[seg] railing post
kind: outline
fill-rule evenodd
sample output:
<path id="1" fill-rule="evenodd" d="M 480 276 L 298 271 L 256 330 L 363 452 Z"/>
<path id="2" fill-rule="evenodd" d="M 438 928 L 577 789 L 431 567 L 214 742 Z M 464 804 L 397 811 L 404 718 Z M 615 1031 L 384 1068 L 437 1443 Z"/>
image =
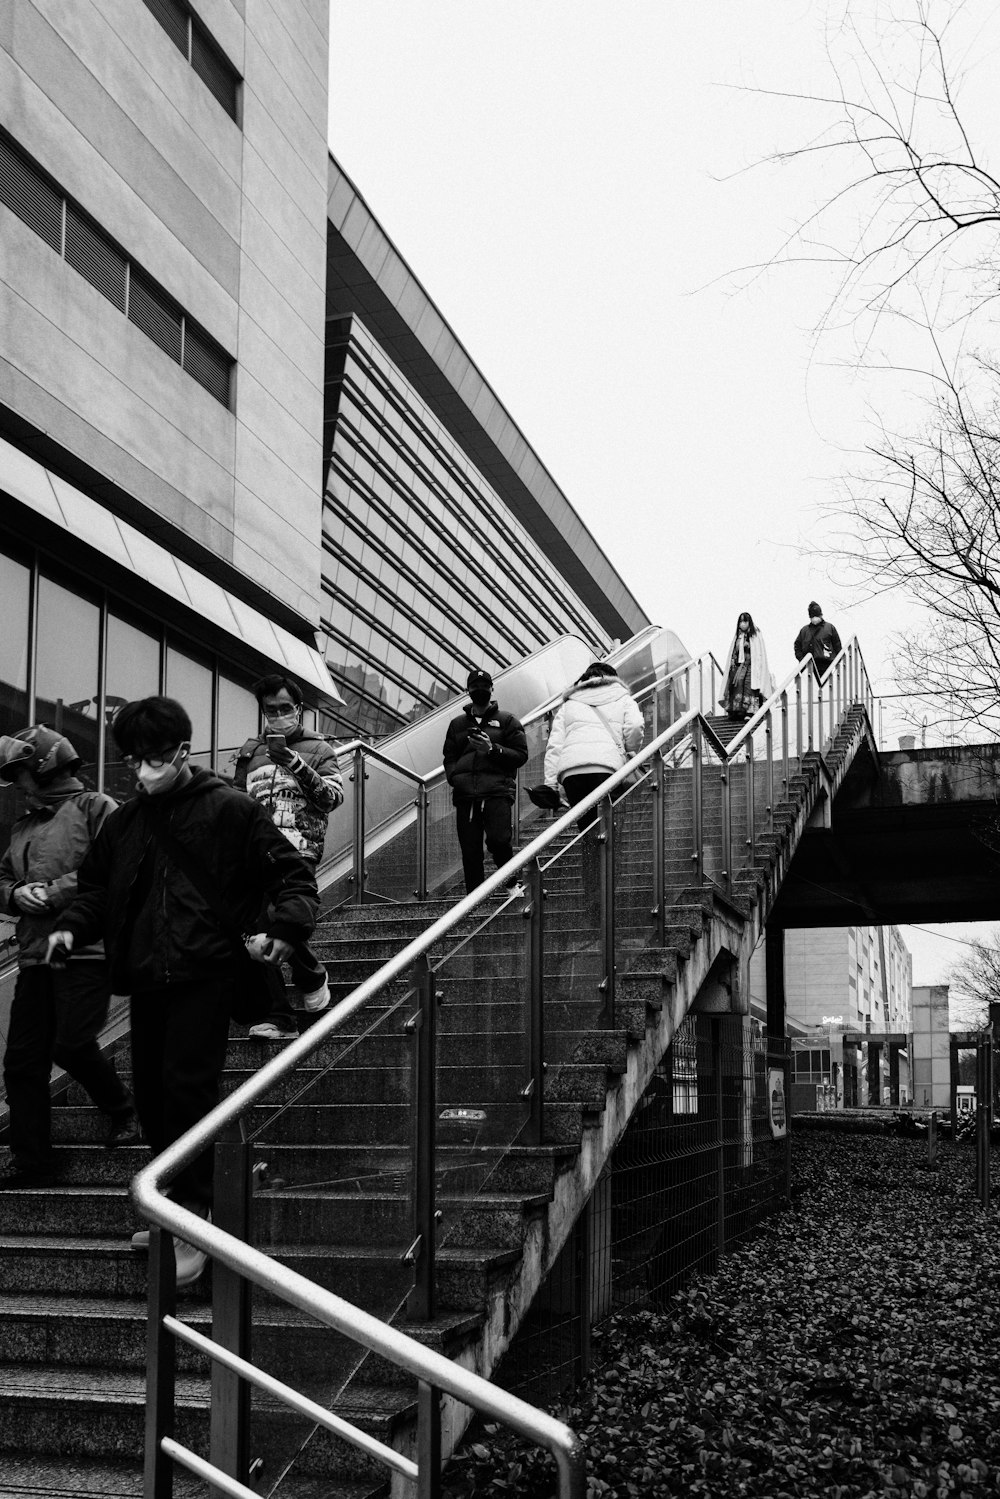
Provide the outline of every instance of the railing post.
<path id="1" fill-rule="evenodd" d="M 228 1476 L 245 1484 L 249 1482 L 251 1389 L 245 1381 L 218 1361 L 212 1364 L 211 1387 L 210 1461 Z M 253 1180 L 248 1146 L 238 1121 L 233 1121 L 215 1147 L 213 1216 L 218 1227 L 249 1244 Z M 213 1340 L 239 1357 L 251 1362 L 251 1286 L 243 1275 L 217 1260 L 212 1274 Z"/>
<path id="2" fill-rule="evenodd" d="M 175 1406 L 176 1348 L 174 1336 L 163 1327 L 163 1319 L 176 1313 L 176 1266 L 172 1235 L 155 1225 L 150 1229 L 146 1377 L 144 1499 L 173 1499 L 173 1461 L 162 1450 L 162 1439 L 174 1436 Z"/>
<path id="3" fill-rule="evenodd" d="M 662 751 L 657 751 L 653 761 L 653 773 L 651 784 L 653 799 L 653 838 L 652 842 L 654 913 L 656 920 L 656 944 L 662 948 L 665 941 L 665 921 L 666 893 L 665 860 L 665 770 Z"/>
<path id="4" fill-rule="evenodd" d="M 522 913 L 527 922 L 526 942 L 527 980 L 525 999 L 525 1029 L 527 1040 L 527 1083 L 521 1094 L 528 1098 L 529 1112 L 526 1130 L 526 1144 L 540 1145 L 544 1137 L 544 953 L 543 879 L 541 864 L 537 858 L 522 872 L 527 889 Z"/>
<path id="5" fill-rule="evenodd" d="M 702 656 L 698 661 L 699 706 L 699 712 L 704 714 L 705 710 L 704 701 L 704 661 Z"/>
<path id="6" fill-rule="evenodd" d="M 694 844 L 692 858 L 696 883 L 700 886 L 704 883 L 704 856 L 702 782 L 703 774 L 703 743 L 702 726 L 700 720 L 694 720 L 692 736 L 692 823 Z"/>
<path id="7" fill-rule="evenodd" d="M 786 801 L 789 799 L 789 714 L 787 690 L 783 690 L 781 696 L 781 731 L 782 753 L 782 799 Z"/>
<path id="8" fill-rule="evenodd" d="M 774 810 L 774 773 L 773 750 L 773 731 L 772 710 L 769 709 L 765 720 L 765 748 L 767 769 L 766 774 L 768 831 L 773 831 L 775 823 Z"/>
<path id="9" fill-rule="evenodd" d="M 442 1484 L 441 1399 L 440 1389 L 421 1380 L 418 1384 L 417 1499 L 440 1499 Z"/>
<path id="10" fill-rule="evenodd" d="M 354 767 L 352 777 L 355 789 L 354 802 L 353 837 L 353 904 L 362 904 L 364 899 L 365 875 L 365 790 L 366 774 L 363 747 L 357 746 L 354 752 Z"/>
<path id="11" fill-rule="evenodd" d="M 796 754 L 800 761 L 803 753 L 803 730 L 802 675 L 798 674 L 795 679 L 796 691 Z"/>
<path id="12" fill-rule="evenodd" d="M 669 727 L 674 721 L 677 715 L 676 711 L 675 686 L 672 677 L 667 681 L 666 712 L 666 723 L 663 727 Z"/>
<path id="13" fill-rule="evenodd" d="M 753 731 L 750 730 L 745 741 L 747 765 L 747 794 L 746 798 L 747 832 L 746 844 L 749 851 L 749 863 L 753 867 L 756 851 L 756 830 L 755 823 L 756 805 L 755 766 L 753 740 Z"/>
<path id="14" fill-rule="evenodd" d="M 414 1083 L 415 1125 L 413 1136 L 414 1239 L 408 1254 L 414 1263 L 414 1283 L 408 1299 L 408 1316 L 416 1320 L 430 1320 L 435 1314 L 436 1202 L 435 1156 L 436 1138 L 436 1006 L 435 976 L 426 956 L 422 955 L 414 964 L 414 983 L 419 1007 L 406 1026 L 414 1037 Z"/>
<path id="15" fill-rule="evenodd" d="M 425 782 L 419 782 L 415 802 L 417 810 L 417 888 L 415 892 L 417 901 L 425 901 L 427 896 L 428 843 L 429 792 Z M 519 842 L 519 815 L 520 801 L 517 795 L 514 803 L 518 820 L 515 836 Z"/>
<path id="16" fill-rule="evenodd" d="M 814 708 L 816 685 L 816 676 L 814 668 L 808 672 L 807 681 L 807 749 L 810 753 L 814 747 Z"/>
<path id="17" fill-rule="evenodd" d="M 820 679 L 817 689 L 817 736 L 816 747 L 821 754 L 825 752 L 826 746 L 824 728 L 824 695 L 825 679 Z"/>
<path id="18" fill-rule="evenodd" d="M 614 1024 L 615 1014 L 615 901 L 614 856 L 615 835 L 613 802 L 610 797 L 604 797 L 600 804 L 600 824 L 597 836 L 599 849 L 600 867 L 601 948 L 604 977 L 599 987 L 604 996 L 603 1015 L 609 1025 Z"/>
<path id="19" fill-rule="evenodd" d="M 721 763 L 722 803 L 722 856 L 726 864 L 722 872 L 726 890 L 731 891 L 733 883 L 732 809 L 732 786 L 729 761 L 727 757 Z"/>

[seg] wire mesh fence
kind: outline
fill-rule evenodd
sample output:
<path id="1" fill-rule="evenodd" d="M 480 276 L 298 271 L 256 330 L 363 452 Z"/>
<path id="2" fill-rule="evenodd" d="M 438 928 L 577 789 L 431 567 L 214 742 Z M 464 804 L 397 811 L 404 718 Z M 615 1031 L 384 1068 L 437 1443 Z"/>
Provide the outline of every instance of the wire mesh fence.
<path id="1" fill-rule="evenodd" d="M 688 1015 L 679 1027 L 578 1222 L 493 1378 L 532 1402 L 551 1404 L 588 1372 L 590 1332 L 614 1312 L 662 1306 L 697 1271 L 711 1272 L 722 1254 L 751 1238 L 759 1225 L 788 1201 L 790 1154 L 772 1106 L 776 1072 L 781 1074 L 787 1097 L 788 1041 L 768 1038 L 754 1018 L 737 1015 Z"/>

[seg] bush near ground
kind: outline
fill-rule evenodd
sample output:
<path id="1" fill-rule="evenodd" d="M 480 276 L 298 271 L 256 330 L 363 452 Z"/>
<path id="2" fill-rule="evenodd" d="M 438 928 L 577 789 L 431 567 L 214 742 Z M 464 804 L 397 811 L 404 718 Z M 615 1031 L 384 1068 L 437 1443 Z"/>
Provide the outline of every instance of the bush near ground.
<path id="1" fill-rule="evenodd" d="M 1000 1492 L 1000 1239 L 997 1209 L 982 1210 L 974 1192 L 972 1146 L 942 1145 L 937 1171 L 927 1170 L 924 1142 L 883 1136 L 803 1133 L 793 1138 L 793 1203 L 787 1211 L 769 1220 L 751 1243 L 725 1256 L 716 1272 L 693 1281 L 664 1311 L 620 1314 L 596 1332 L 594 1374 L 573 1399 L 553 1412 L 580 1434 L 586 1446 L 589 1499 L 664 1496 L 861 1499 L 973 1499 Z M 449 1470 L 448 1493 L 455 1499 L 550 1496 L 556 1492 L 553 1462 L 494 1427 L 469 1440 Z M 995 1187 L 1000 1197 L 1000 1161 L 994 1153 Z"/>

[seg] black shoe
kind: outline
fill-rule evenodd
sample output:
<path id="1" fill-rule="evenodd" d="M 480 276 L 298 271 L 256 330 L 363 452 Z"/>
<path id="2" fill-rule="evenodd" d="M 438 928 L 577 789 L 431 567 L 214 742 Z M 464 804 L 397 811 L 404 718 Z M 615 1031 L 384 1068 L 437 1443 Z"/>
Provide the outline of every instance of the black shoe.
<path id="1" fill-rule="evenodd" d="M 57 1182 L 57 1176 L 54 1170 L 45 1170 L 34 1168 L 24 1168 L 11 1161 L 0 1174 L 0 1190 L 13 1190 L 31 1188 L 45 1188 L 54 1186 Z"/>
<path id="2" fill-rule="evenodd" d="M 130 1111 L 126 1116 L 112 1116 L 109 1122 L 105 1142 L 105 1148 L 110 1150 L 119 1147 L 138 1143 L 142 1137 L 138 1119 L 134 1112 Z"/>

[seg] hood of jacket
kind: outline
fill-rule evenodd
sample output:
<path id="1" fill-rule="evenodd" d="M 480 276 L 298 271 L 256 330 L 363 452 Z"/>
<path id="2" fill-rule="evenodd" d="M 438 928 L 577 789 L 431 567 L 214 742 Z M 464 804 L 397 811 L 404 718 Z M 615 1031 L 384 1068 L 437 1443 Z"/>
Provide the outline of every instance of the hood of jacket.
<path id="1" fill-rule="evenodd" d="M 563 702 L 573 699 L 601 707 L 615 703 L 622 698 L 631 696 L 627 687 L 620 679 L 604 678 L 593 678 L 581 683 L 575 683 L 563 693 Z"/>

